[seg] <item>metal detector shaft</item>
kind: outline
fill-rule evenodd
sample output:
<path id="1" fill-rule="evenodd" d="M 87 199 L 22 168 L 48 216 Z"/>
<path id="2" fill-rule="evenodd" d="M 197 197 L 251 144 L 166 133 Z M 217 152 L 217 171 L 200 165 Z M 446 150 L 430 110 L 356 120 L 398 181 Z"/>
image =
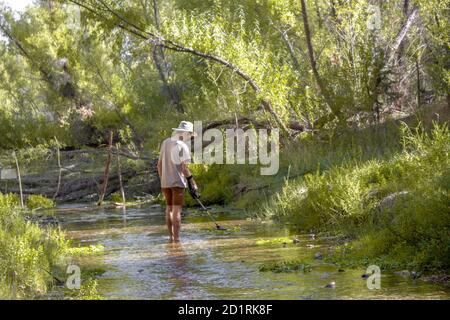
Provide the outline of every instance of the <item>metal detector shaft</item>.
<path id="1" fill-rule="evenodd" d="M 211 220 L 216 226 L 216 229 L 219 230 L 225 230 L 227 229 L 219 225 L 209 212 L 209 211 L 202 203 L 197 197 L 196 200 L 202 208 L 207 214 Z"/>

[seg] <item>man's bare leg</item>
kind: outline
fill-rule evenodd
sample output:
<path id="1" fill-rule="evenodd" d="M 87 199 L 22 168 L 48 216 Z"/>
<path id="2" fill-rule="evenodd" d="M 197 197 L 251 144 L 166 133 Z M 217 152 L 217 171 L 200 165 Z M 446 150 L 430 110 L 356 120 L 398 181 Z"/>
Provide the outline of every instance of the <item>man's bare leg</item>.
<path id="1" fill-rule="evenodd" d="M 182 206 L 176 205 L 175 204 L 172 208 L 171 217 L 173 240 L 177 242 L 180 241 L 180 236 L 181 218 Z"/>
<path id="2" fill-rule="evenodd" d="M 173 233 L 172 219 L 171 218 L 173 207 L 168 205 L 167 204 L 166 210 L 166 214 L 165 219 L 166 217 L 166 223 L 169 233 L 169 240 L 172 241 L 174 240 Z"/>

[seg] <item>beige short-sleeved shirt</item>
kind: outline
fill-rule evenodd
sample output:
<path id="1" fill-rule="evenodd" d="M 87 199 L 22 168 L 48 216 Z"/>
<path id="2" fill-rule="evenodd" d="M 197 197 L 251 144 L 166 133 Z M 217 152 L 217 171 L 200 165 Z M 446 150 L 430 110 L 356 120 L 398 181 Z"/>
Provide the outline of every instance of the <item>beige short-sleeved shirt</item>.
<path id="1" fill-rule="evenodd" d="M 187 181 L 181 171 L 181 163 L 184 162 L 188 163 L 191 162 L 191 157 L 190 153 L 189 148 L 186 143 L 180 140 L 176 140 L 171 137 L 164 140 L 161 146 L 159 159 L 162 165 L 161 186 L 163 188 L 169 188 L 176 187 L 187 188 Z"/>

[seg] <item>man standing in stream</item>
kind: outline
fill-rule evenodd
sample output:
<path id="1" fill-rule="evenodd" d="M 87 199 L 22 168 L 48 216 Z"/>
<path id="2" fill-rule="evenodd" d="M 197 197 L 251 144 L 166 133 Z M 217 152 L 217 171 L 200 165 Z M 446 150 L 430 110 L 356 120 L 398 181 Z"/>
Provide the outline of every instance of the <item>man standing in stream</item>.
<path id="1" fill-rule="evenodd" d="M 161 186 L 166 202 L 166 222 L 169 233 L 169 239 L 173 242 L 180 242 L 181 215 L 184 202 L 184 190 L 188 188 L 191 195 L 194 199 L 198 199 L 199 195 L 197 186 L 187 165 L 191 162 L 191 157 L 189 149 L 186 142 L 190 143 L 192 137 L 195 137 L 195 134 L 192 123 L 187 121 L 182 121 L 177 128 L 173 128 L 173 133 L 171 137 L 166 139 L 162 142 L 158 164 L 158 172 L 161 182 Z"/>

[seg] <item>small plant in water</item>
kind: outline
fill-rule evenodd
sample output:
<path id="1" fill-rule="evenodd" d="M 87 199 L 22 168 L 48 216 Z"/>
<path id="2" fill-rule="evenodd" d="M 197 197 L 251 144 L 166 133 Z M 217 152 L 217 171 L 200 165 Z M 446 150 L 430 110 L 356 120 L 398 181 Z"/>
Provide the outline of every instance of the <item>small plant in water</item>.
<path id="1" fill-rule="evenodd" d="M 311 265 L 308 264 L 298 260 L 294 260 L 290 261 L 274 262 L 264 264 L 260 266 L 259 271 L 262 272 L 266 272 L 270 271 L 276 273 L 281 273 L 298 271 L 309 272 L 311 271 Z"/>
<path id="2" fill-rule="evenodd" d="M 73 256 L 82 255 L 92 255 L 100 253 L 104 251 L 104 246 L 100 244 L 95 244 L 97 245 L 92 245 L 80 247 L 72 247 L 67 249 L 68 253 L 69 254 Z"/>
<path id="3" fill-rule="evenodd" d="M 258 239 L 256 242 L 256 245 L 272 245 L 277 244 L 292 243 L 292 239 L 291 239 L 287 237 L 281 237 L 279 238 L 262 239 Z"/>
<path id="4" fill-rule="evenodd" d="M 29 209 L 39 209 L 37 208 L 46 209 L 52 208 L 56 205 L 55 204 L 53 200 L 49 199 L 42 195 L 30 195 L 27 200 L 26 204 Z"/>
<path id="5" fill-rule="evenodd" d="M 111 194 L 111 201 L 115 203 L 122 203 L 123 201 L 121 194 L 117 192 Z"/>
<path id="6" fill-rule="evenodd" d="M 66 295 L 69 299 L 82 300 L 104 300 L 104 297 L 99 294 L 97 290 L 97 284 L 98 286 L 97 280 L 93 279 L 90 279 L 86 281 L 86 282 L 82 284 L 80 289 L 78 290 L 67 290 L 65 291 Z"/>

